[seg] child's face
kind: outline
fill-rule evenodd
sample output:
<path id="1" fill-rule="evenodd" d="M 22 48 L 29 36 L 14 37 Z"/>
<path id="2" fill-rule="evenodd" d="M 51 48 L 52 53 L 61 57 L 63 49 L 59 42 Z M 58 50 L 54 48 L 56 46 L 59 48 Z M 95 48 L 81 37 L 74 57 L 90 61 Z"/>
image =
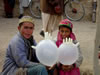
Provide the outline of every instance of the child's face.
<path id="1" fill-rule="evenodd" d="M 61 36 L 62 36 L 63 39 L 67 38 L 67 36 L 68 38 L 71 32 L 70 29 L 65 27 L 60 27 L 59 31 Z"/>
<path id="2" fill-rule="evenodd" d="M 21 34 L 24 38 L 29 39 L 32 35 L 34 29 L 34 25 L 32 23 L 28 22 L 24 22 L 22 26 L 18 26 L 18 28 Z"/>

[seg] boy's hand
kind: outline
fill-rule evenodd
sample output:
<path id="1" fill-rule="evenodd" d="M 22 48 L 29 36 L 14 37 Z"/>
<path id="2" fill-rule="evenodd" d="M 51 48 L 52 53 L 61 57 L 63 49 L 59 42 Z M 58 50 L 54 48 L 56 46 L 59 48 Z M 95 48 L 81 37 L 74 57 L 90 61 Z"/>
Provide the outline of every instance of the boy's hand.
<path id="1" fill-rule="evenodd" d="M 55 68 L 56 64 L 52 66 L 46 66 L 47 70 L 51 70 Z"/>

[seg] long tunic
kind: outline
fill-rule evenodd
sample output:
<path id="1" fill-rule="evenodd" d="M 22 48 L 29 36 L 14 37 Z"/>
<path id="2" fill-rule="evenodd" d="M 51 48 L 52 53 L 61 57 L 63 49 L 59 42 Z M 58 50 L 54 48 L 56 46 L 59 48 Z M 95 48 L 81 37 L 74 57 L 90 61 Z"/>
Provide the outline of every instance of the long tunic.
<path id="1" fill-rule="evenodd" d="M 28 68 L 32 66 L 33 67 L 40 64 L 33 62 L 32 62 L 27 59 L 28 51 L 28 45 L 26 45 L 26 44 L 23 39 L 23 38 L 19 32 L 17 35 L 13 37 L 13 38 L 9 44 L 7 50 L 5 60 L 3 67 L 3 69 L 1 75 L 15 75 L 17 70 L 17 69 L 21 67 L 22 68 Z M 33 39 L 34 45 L 36 45 L 35 39 L 34 41 Z"/>

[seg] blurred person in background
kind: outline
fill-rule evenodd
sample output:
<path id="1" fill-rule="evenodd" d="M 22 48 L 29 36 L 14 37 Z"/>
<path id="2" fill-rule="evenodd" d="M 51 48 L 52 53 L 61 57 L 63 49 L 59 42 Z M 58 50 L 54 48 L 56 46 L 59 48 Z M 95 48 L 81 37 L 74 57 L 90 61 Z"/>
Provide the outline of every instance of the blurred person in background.
<path id="1" fill-rule="evenodd" d="M 20 14 L 18 18 L 20 19 L 21 18 L 24 16 L 24 8 L 27 8 L 29 4 L 29 0 L 19 0 L 19 14 Z"/>
<path id="2" fill-rule="evenodd" d="M 51 33 L 57 28 L 59 23 L 62 19 L 62 17 L 64 9 L 64 0 L 40 0 L 40 7 L 42 14 L 42 20 L 43 28 L 40 33 L 40 35 L 44 36 L 44 32 L 48 32 Z"/>
<path id="3" fill-rule="evenodd" d="M 13 11 L 15 4 L 15 0 L 3 0 L 4 4 L 5 17 L 8 18 L 13 18 Z"/>

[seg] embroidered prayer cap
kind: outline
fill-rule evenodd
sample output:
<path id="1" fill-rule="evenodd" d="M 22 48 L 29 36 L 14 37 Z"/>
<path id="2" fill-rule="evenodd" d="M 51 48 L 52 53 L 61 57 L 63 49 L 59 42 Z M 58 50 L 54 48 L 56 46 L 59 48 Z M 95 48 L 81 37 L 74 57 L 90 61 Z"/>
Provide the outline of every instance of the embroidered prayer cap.
<path id="1" fill-rule="evenodd" d="M 34 24 L 34 21 L 32 17 L 28 16 L 24 16 L 20 19 L 19 20 L 19 24 L 25 22 L 30 22 Z"/>
<path id="2" fill-rule="evenodd" d="M 73 25 L 70 20 L 66 19 L 62 20 L 59 24 L 59 26 L 66 26 L 72 29 L 73 27 Z"/>

